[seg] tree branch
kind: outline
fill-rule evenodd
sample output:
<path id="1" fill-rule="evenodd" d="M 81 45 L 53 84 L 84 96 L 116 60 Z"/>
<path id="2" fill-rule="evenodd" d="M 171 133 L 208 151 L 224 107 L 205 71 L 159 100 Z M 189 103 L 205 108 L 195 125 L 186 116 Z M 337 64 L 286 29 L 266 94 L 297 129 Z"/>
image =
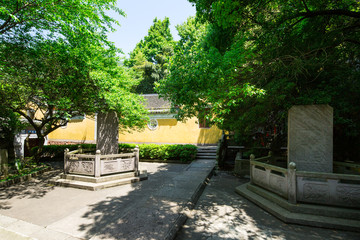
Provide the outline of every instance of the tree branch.
<path id="1" fill-rule="evenodd" d="M 360 41 L 352 39 L 344 39 L 344 42 L 348 42 L 353 43 L 359 45 L 360 45 Z"/>
<path id="2" fill-rule="evenodd" d="M 306 12 L 310 12 L 310 11 L 305 1 L 306 0 L 302 0 L 303 3 L 306 10 Z"/>
<path id="3" fill-rule="evenodd" d="M 360 18 L 360 12 L 358 12 L 342 9 L 334 9 L 332 10 L 328 10 L 312 11 L 302 12 L 296 15 L 295 17 L 297 17 L 301 16 L 307 18 L 315 17 L 319 16 L 332 15 L 342 16 L 346 16 L 354 18 Z"/>

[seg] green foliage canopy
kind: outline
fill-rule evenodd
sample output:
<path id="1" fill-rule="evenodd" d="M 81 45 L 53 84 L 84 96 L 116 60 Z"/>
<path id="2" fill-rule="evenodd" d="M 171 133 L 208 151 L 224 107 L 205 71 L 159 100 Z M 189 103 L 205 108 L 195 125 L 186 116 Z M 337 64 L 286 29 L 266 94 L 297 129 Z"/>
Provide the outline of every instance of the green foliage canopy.
<path id="1" fill-rule="evenodd" d="M 138 82 L 132 76 L 132 72 L 119 64 L 120 60 L 117 56 L 119 52 L 107 38 L 106 34 L 113 29 L 112 24 L 118 24 L 116 20 L 108 16 L 108 10 L 112 10 L 124 16 L 122 11 L 116 7 L 116 1 L 108 0 L 84 1 L 85 0 L 57 1 L 52 0 L 26 1 L 0 1 L 0 101 L 14 112 L 20 114 L 33 126 L 42 146 L 46 135 L 68 122 L 70 118 L 77 115 L 92 114 L 97 112 L 116 111 L 119 117 L 120 128 L 131 129 L 144 127 L 146 123 L 146 111 L 141 103 L 142 98 L 130 92 Z M 40 113 L 33 116 L 28 111 Z"/>
<path id="2" fill-rule="evenodd" d="M 304 104 L 328 104 L 334 107 L 335 134 L 341 138 L 345 136 L 352 138 L 360 135 L 360 107 L 358 103 L 360 99 L 359 62 L 360 40 L 360 9 L 359 2 L 354 0 L 330 1 L 305 0 L 301 1 L 268 1 L 188 0 L 196 5 L 198 21 L 208 25 L 205 32 L 189 51 L 177 51 L 171 63 L 169 78 L 160 83 L 159 92 L 177 105 L 182 107 L 179 116 L 183 118 L 196 114 L 200 107 L 212 106 L 207 116 L 224 129 L 248 133 L 261 126 L 265 127 L 281 125 L 285 122 L 287 110 L 293 105 Z"/>
<path id="3" fill-rule="evenodd" d="M 31 37 L 32 38 L 37 37 L 56 38 L 63 37 L 68 41 L 78 45 L 81 42 L 86 41 L 99 44 L 104 42 L 111 45 L 106 36 L 107 32 L 114 30 L 113 25 L 119 24 L 117 20 L 108 15 L 108 11 L 113 11 L 123 16 L 126 14 L 116 6 L 116 0 L 38 0 L 34 1 L 20 0 L 4 0 L 0 2 L 0 36 L 1 40 L 8 40 L 19 41 Z"/>
<path id="4" fill-rule="evenodd" d="M 154 93 L 154 83 L 165 77 L 168 73 L 168 65 L 169 59 L 173 54 L 173 48 L 174 42 L 169 28 L 170 22 L 168 17 L 163 20 L 159 20 L 155 18 L 152 25 L 148 31 L 148 35 L 144 37 L 144 39 L 139 42 L 130 54 L 130 58 L 125 61 L 125 65 L 133 69 L 137 73 L 137 77 L 140 81 L 140 84 L 136 87 L 136 92 L 144 94 L 149 93 Z"/>

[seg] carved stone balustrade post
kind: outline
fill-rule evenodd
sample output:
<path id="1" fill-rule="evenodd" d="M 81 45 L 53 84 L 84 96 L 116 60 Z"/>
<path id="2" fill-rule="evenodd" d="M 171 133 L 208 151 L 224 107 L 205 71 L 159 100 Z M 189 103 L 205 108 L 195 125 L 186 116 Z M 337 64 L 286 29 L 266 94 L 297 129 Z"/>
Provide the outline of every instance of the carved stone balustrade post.
<path id="1" fill-rule="evenodd" d="M 288 202 L 294 204 L 296 204 L 296 193 L 297 191 L 296 186 L 296 165 L 294 162 L 290 162 L 288 166 L 288 184 L 287 188 L 288 192 Z"/>
<path id="2" fill-rule="evenodd" d="M 252 162 L 253 161 L 255 160 L 255 155 L 253 154 L 251 154 L 250 157 L 250 181 L 252 185 L 253 183 L 253 177 L 252 177 L 254 165 L 253 167 Z"/>
<path id="3" fill-rule="evenodd" d="M 138 167 L 139 163 L 139 147 L 137 144 L 134 150 L 135 152 L 135 158 L 134 165 L 135 163 L 134 170 L 136 175 L 140 174 L 139 173 Z"/>
<path id="4" fill-rule="evenodd" d="M 83 153 L 83 150 L 81 145 L 78 145 L 78 153 L 81 154 Z"/>
<path id="5" fill-rule="evenodd" d="M 96 150 L 95 161 L 95 177 L 100 177 L 101 173 L 101 161 L 100 163 L 101 156 L 101 152 L 100 150 Z"/>
<path id="6" fill-rule="evenodd" d="M 68 170 L 67 159 L 69 151 L 69 150 L 67 147 L 64 151 L 64 174 L 67 174 Z"/>

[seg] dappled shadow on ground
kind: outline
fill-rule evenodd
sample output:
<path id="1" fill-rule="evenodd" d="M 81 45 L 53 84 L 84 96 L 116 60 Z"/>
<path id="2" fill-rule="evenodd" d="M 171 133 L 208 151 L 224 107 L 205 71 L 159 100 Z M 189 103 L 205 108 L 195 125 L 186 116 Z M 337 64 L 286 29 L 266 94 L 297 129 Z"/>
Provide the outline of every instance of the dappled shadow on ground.
<path id="1" fill-rule="evenodd" d="M 117 196 L 109 197 L 105 200 L 96 203 L 89 206 L 88 210 L 81 216 L 83 223 L 78 226 L 77 232 L 82 232 L 81 237 L 89 239 L 163 239 L 172 223 L 179 217 L 179 203 L 170 198 L 157 195 L 159 189 L 166 184 L 172 181 L 173 177 L 183 171 L 187 165 L 179 164 L 162 164 L 142 163 L 148 171 L 149 179 L 141 182 L 132 184 L 133 190 L 128 192 L 126 196 Z"/>
<path id="2" fill-rule="evenodd" d="M 0 187 L 0 209 L 10 209 L 11 205 L 5 201 L 15 198 L 22 199 L 26 198 L 30 199 L 33 198 L 38 199 L 44 197 L 48 192 L 53 190 L 54 186 L 47 184 L 47 180 L 56 176 L 60 174 L 60 170 L 53 169 L 29 180 L 22 182 L 6 187 Z"/>
<path id="3" fill-rule="evenodd" d="M 316 239 L 360 239 L 360 233 L 341 231 L 289 224 L 284 223 L 260 208 L 251 202 L 237 194 L 234 191 L 236 187 L 247 182 L 247 179 L 241 179 L 224 172 L 220 172 L 218 176 L 214 176 L 205 190 L 192 214 L 181 231 L 180 230 L 175 240 L 196 239 L 225 239 L 229 240 L 248 239 L 287 239 L 292 240 L 305 239 L 309 240 Z"/>

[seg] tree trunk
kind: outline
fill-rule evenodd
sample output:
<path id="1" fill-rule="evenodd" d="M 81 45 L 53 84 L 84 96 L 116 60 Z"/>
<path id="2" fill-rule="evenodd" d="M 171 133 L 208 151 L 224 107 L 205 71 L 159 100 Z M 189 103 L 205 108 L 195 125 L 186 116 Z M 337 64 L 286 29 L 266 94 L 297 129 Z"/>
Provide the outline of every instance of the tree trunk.
<path id="1" fill-rule="evenodd" d="M 14 163 L 15 161 L 15 152 L 14 141 L 15 135 L 11 133 L 10 135 L 9 133 L 7 139 L 9 139 L 7 146 L 8 156 L 8 163 L 11 164 L 9 163 Z"/>
<path id="2" fill-rule="evenodd" d="M 39 164 L 40 159 L 43 149 L 43 148 L 45 141 L 45 137 L 43 136 L 39 136 L 38 134 L 38 148 L 33 157 L 34 157 L 35 162 L 38 164 Z"/>
<path id="3" fill-rule="evenodd" d="M 117 154 L 119 150 L 118 140 L 119 130 L 119 121 L 117 115 L 117 113 L 113 111 L 106 113 L 98 113 L 97 118 L 97 135 L 96 148 L 101 151 L 101 154 Z"/>

